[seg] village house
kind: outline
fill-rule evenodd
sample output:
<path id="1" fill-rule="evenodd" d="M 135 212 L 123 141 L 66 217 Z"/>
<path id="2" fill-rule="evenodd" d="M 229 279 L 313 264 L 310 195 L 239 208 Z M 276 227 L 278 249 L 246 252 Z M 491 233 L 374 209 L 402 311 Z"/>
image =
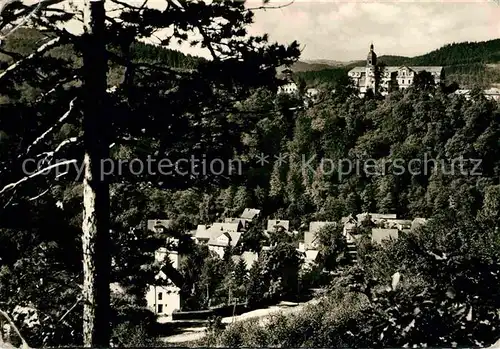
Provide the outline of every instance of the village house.
<path id="1" fill-rule="evenodd" d="M 240 240 L 242 234 L 240 232 L 228 231 L 222 231 L 218 233 L 213 231 L 211 239 L 207 243 L 209 250 L 215 252 L 221 259 L 224 258 L 225 253 L 227 248 L 233 248 L 237 246 Z"/>
<path id="2" fill-rule="evenodd" d="M 155 277 L 155 282 L 151 285 L 149 285 L 146 295 L 146 299 L 147 307 L 157 315 L 161 317 L 171 317 L 173 312 L 181 309 L 181 302 L 180 287 L 182 283 L 182 278 L 178 272 L 181 258 L 178 252 L 175 251 L 162 251 L 156 256 L 161 260 L 163 252 L 166 252 L 166 256 L 170 259 L 171 264 L 166 263 Z"/>
<path id="3" fill-rule="evenodd" d="M 308 88 L 305 93 L 305 98 L 304 103 L 306 107 L 309 107 L 314 104 L 318 102 L 320 94 L 318 89 L 314 88 Z"/>
<path id="4" fill-rule="evenodd" d="M 196 229 L 194 237 L 197 243 L 207 243 L 211 236 L 211 234 L 208 230 L 208 228 L 211 226 L 204 224 L 200 225 L 197 225 L 197 229 Z"/>
<path id="5" fill-rule="evenodd" d="M 208 245 L 209 250 L 216 252 L 223 259 L 227 247 L 236 247 L 239 243 L 243 228 L 243 224 L 241 220 L 237 220 L 236 222 L 230 223 L 214 223 L 211 225 L 198 225 L 195 235 L 195 238 L 198 243 Z"/>
<path id="6" fill-rule="evenodd" d="M 217 235 L 221 234 L 223 232 L 241 232 L 243 229 L 243 225 L 242 221 L 237 221 L 229 223 L 222 223 L 218 222 L 207 225 L 198 225 L 194 237 L 198 243 L 208 243 L 210 239 L 212 239 L 214 234 Z"/>
<path id="7" fill-rule="evenodd" d="M 282 73 L 284 76 L 284 83 L 280 86 L 278 88 L 278 94 L 285 94 L 294 95 L 299 93 L 299 89 L 297 84 L 296 83 L 293 78 L 293 73 L 291 69 L 287 68 L 282 71 Z"/>
<path id="8" fill-rule="evenodd" d="M 343 226 L 343 234 L 346 238 L 349 246 L 351 249 L 356 240 L 357 229 L 361 223 L 368 223 L 368 227 L 371 227 L 371 239 L 373 243 L 379 243 L 384 240 L 389 239 L 397 239 L 400 233 L 408 233 L 427 223 L 428 220 L 424 218 L 416 218 L 412 220 L 398 219 L 396 214 L 363 213 L 356 215 L 356 219 L 351 215 L 341 218 L 341 223 Z"/>

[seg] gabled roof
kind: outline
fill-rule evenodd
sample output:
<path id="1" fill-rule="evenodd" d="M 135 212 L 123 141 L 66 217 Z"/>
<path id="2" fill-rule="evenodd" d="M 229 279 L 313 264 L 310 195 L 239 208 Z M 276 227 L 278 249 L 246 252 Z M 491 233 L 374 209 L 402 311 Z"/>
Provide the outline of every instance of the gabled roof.
<path id="1" fill-rule="evenodd" d="M 212 235 L 212 236 L 208 242 L 208 245 L 217 246 L 226 246 L 228 245 L 224 244 L 217 240 L 219 239 L 218 238 L 223 235 L 227 237 L 229 241 L 229 246 L 235 247 L 238 243 L 240 239 L 242 234 L 238 232 L 226 232 L 228 231 Z"/>
<path id="2" fill-rule="evenodd" d="M 241 217 L 239 218 L 247 219 L 251 220 L 252 219 L 256 217 L 256 216 L 260 214 L 261 210 L 257 209 L 249 208 L 245 208 L 245 209 L 241 215 Z"/>
<path id="3" fill-rule="evenodd" d="M 392 228 L 398 226 L 406 227 L 408 228 L 411 226 L 412 222 L 411 220 L 396 219 L 392 220 L 391 219 L 387 220 L 387 227 Z"/>
<path id="4" fill-rule="evenodd" d="M 424 71 L 424 70 L 431 73 L 441 73 L 443 69 L 443 67 L 441 66 L 410 66 L 409 68 L 418 73 Z"/>
<path id="5" fill-rule="evenodd" d="M 327 225 L 332 225 L 336 226 L 337 224 L 336 222 L 324 221 L 314 221 L 309 223 L 309 231 L 313 233 L 317 233 L 321 228 Z"/>
<path id="6" fill-rule="evenodd" d="M 241 224 L 239 220 L 238 222 L 226 223 L 214 223 L 209 227 L 206 229 L 212 233 L 223 232 L 225 231 L 230 232 L 237 232 L 241 228 Z"/>
<path id="7" fill-rule="evenodd" d="M 246 228 L 247 224 L 247 220 L 243 218 L 225 218 L 224 221 L 224 223 L 235 223 L 240 224 L 239 228 L 238 228 L 239 230 L 242 229 Z"/>
<path id="8" fill-rule="evenodd" d="M 195 237 L 195 238 L 200 239 L 210 239 L 211 235 L 211 233 L 208 229 L 208 226 L 206 225 L 198 225 L 196 230 Z"/>
<path id="9" fill-rule="evenodd" d="M 397 215 L 395 214 L 387 214 L 369 213 L 356 214 L 357 220 L 359 223 L 365 220 L 367 216 L 368 215 L 369 215 L 372 221 L 385 220 L 392 220 L 397 219 Z"/>
<path id="10" fill-rule="evenodd" d="M 319 254 L 319 250 L 306 250 L 305 252 L 305 256 L 306 260 L 311 261 L 316 261 L 317 258 Z"/>
<path id="11" fill-rule="evenodd" d="M 355 223 L 348 222 L 344 224 L 344 229 L 347 231 L 355 229 L 357 226 L 357 224 Z"/>
<path id="12" fill-rule="evenodd" d="M 348 72 L 366 72 L 366 67 L 355 67 L 353 68 Z"/>
<path id="13" fill-rule="evenodd" d="M 174 285 L 178 287 L 182 287 L 183 283 L 183 277 L 181 273 L 170 264 L 169 263 L 165 263 L 161 268 L 159 273 L 157 274 L 155 278 L 156 280 L 171 281 Z"/>
<path id="14" fill-rule="evenodd" d="M 318 238 L 316 234 L 315 233 L 310 231 L 306 231 L 305 233 L 304 231 L 304 244 L 306 249 L 307 249 L 313 246 L 314 243 L 317 243 Z"/>

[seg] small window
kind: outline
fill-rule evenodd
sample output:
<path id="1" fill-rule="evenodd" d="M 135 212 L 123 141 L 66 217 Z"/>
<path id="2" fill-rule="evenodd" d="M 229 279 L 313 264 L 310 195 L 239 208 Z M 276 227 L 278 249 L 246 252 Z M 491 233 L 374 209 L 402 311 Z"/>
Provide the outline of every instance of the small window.
<path id="1" fill-rule="evenodd" d="M 160 304 L 158 306 L 158 313 L 162 313 L 163 311 L 163 306 L 164 305 Z"/>
<path id="2" fill-rule="evenodd" d="M 162 300 L 162 292 L 159 292 L 158 295 L 158 300 Z"/>

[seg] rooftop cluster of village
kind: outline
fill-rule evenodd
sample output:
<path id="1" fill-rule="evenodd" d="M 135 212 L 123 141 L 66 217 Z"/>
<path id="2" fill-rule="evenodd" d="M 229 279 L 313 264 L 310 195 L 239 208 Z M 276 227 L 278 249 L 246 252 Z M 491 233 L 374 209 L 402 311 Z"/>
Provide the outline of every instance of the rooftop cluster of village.
<path id="1" fill-rule="evenodd" d="M 297 251 L 301 253 L 304 259 L 303 268 L 315 265 L 321 250 L 321 244 L 318 233 L 323 227 L 330 225 L 342 228 L 342 234 L 346 239 L 349 253 L 355 263 L 357 254 L 356 241 L 361 236 L 359 227 L 363 226 L 369 230 L 372 243 L 379 243 L 387 239 L 397 239 L 399 234 L 411 231 L 427 222 L 426 218 L 416 218 L 412 220 L 398 219 L 396 214 L 363 213 L 344 217 L 339 222 L 331 221 L 313 221 L 309 223 L 308 229 L 304 231 L 292 230 L 288 219 L 268 219 L 262 230 L 262 235 L 268 238 L 274 234 L 286 234 L 294 242 Z M 258 220 L 262 223 L 260 209 L 246 208 L 238 218 L 225 218 L 223 222 L 216 222 L 208 224 L 198 225 L 196 229 L 187 233 L 196 244 L 205 244 L 212 253 L 222 259 L 227 258 L 226 254 L 231 253 L 230 258 L 236 263 L 243 260 L 248 271 L 259 258 L 259 252 L 246 250 L 241 248 L 243 237 Z M 179 288 L 175 285 L 168 286 L 151 286 L 147 295 L 148 307 L 159 315 L 170 315 L 181 307 Z M 156 251 L 155 259 L 162 264 L 168 256 L 174 268 L 179 267 L 182 256 L 175 248 L 179 240 L 165 235 L 166 246 Z M 174 221 L 159 219 L 157 220 L 148 220 L 148 229 L 158 234 L 167 233 L 171 227 Z M 269 250 L 274 246 L 271 242 L 261 248 L 261 252 Z M 164 279 L 168 278 L 164 272 L 156 277 Z"/>

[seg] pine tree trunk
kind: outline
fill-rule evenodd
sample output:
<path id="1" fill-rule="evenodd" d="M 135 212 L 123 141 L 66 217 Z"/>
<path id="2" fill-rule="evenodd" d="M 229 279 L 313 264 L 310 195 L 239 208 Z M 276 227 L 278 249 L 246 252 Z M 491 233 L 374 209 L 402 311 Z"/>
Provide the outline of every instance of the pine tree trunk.
<path id="1" fill-rule="evenodd" d="M 104 0 L 86 0 L 84 11 L 83 60 L 83 105 L 84 119 L 83 123 L 85 152 L 84 159 L 83 199 L 84 207 L 82 230 L 83 264 L 83 297 L 84 301 L 83 324 L 83 342 L 85 347 L 109 347 L 110 333 L 109 315 L 110 301 L 109 275 L 110 271 L 109 240 L 109 186 L 107 181 L 102 178 L 102 159 L 109 158 L 109 128 L 106 110 L 107 64 L 105 41 L 105 17 Z"/>

